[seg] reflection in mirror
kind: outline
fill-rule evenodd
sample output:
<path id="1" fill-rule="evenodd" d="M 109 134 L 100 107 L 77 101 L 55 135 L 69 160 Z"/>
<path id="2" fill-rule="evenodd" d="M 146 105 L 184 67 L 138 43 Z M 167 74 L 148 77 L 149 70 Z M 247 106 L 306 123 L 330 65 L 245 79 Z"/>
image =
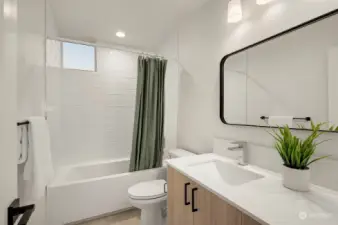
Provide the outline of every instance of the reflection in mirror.
<path id="1" fill-rule="evenodd" d="M 223 118 L 229 124 L 263 126 L 270 126 L 268 119 L 261 119 L 262 116 L 269 117 L 282 116 L 286 118 L 303 118 L 310 117 L 315 122 L 328 122 L 326 128 L 333 124 L 338 124 L 338 87 L 338 31 L 335 27 L 338 22 L 338 14 L 329 17 L 283 35 L 227 57 L 223 66 Z M 299 125 L 309 128 L 311 122 L 304 120 L 293 120 L 292 127 L 297 129 Z"/>
<path id="2" fill-rule="evenodd" d="M 242 52 L 230 58 L 224 66 L 224 102 L 228 103 L 224 105 L 224 112 L 227 117 L 230 118 L 233 123 L 240 124 L 247 124 L 247 90 L 246 92 L 247 86 L 247 52 Z"/>

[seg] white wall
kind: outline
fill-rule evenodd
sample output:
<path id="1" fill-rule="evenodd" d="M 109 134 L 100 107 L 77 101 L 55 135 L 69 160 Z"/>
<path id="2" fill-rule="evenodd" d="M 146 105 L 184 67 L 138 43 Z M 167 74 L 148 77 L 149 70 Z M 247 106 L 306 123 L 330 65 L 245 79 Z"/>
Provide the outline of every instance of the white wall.
<path id="1" fill-rule="evenodd" d="M 7 208 L 12 201 L 17 197 L 17 172 L 16 135 L 16 116 L 17 100 L 16 101 L 17 58 L 17 1 L 13 0 L 0 0 L 0 83 L 0 103 L 1 107 L 0 112 L 0 177 L 0 224 L 7 225 Z"/>
<path id="2" fill-rule="evenodd" d="M 279 0 L 269 5 L 263 6 L 256 6 L 254 1 L 244 1 L 244 20 L 238 24 L 227 24 L 226 13 L 227 1 L 216 0 L 206 4 L 203 8 L 181 24 L 179 31 L 179 39 L 178 56 L 181 68 L 179 116 L 178 114 L 178 147 L 189 149 L 200 153 L 212 151 L 213 137 L 219 137 L 237 140 L 244 140 L 250 142 L 250 159 L 252 163 L 280 172 L 281 164 L 276 152 L 271 148 L 273 141 L 264 129 L 243 127 L 227 126 L 222 123 L 219 118 L 219 64 L 222 57 L 229 53 L 301 23 L 334 9 L 338 7 L 338 2 L 334 0 L 318 1 L 305 1 Z M 317 164 L 313 172 L 313 182 L 333 188 L 338 189 L 338 181 L 336 176 L 328 171 L 338 169 L 336 161 L 328 160 Z M 338 143 L 338 135 L 330 134 L 325 136 L 334 140 L 324 144 L 318 149 L 321 154 L 329 153 L 335 155 L 333 158 L 338 158 L 335 148 Z M 167 48 L 176 48 L 168 42 L 163 44 Z"/>
<path id="3" fill-rule="evenodd" d="M 61 64 L 61 46 L 60 42 L 56 41 L 47 40 L 46 45 L 46 50 L 47 54 L 46 61 L 46 90 L 47 96 L 46 96 L 48 112 L 47 113 L 47 120 L 49 125 L 51 140 L 51 144 L 52 156 L 54 167 L 56 170 L 58 160 L 57 157 L 62 151 L 59 152 L 59 149 L 63 149 L 61 147 L 62 140 L 61 139 L 61 111 L 60 106 L 61 102 L 60 87 L 61 78 L 60 80 L 61 71 L 57 68 L 60 68 Z M 50 23 L 51 19 L 47 19 L 47 24 L 52 27 L 54 23 Z M 51 30 L 53 29 L 49 28 Z"/>
<path id="4" fill-rule="evenodd" d="M 166 57 L 168 61 L 166 74 L 165 89 L 165 115 L 164 134 L 166 139 L 164 153 L 167 154 L 169 150 L 177 147 L 177 134 L 178 116 L 179 98 L 180 76 L 179 76 L 181 68 L 180 68 L 177 57 L 178 53 L 178 37 L 176 32 L 167 39 L 168 44 L 159 49 L 159 53 Z"/>
<path id="5" fill-rule="evenodd" d="M 45 16 L 45 8 L 46 4 L 45 0 L 27 0 L 18 2 L 18 66 L 17 89 L 17 104 L 18 112 L 17 119 L 23 119 L 32 116 L 44 116 L 45 90 L 45 27 L 46 23 Z M 35 201 L 36 207 L 35 211 L 32 215 L 29 224 L 40 225 L 45 225 L 45 199 L 43 198 L 36 202 Z M 19 195 L 22 204 L 29 204 L 32 202 L 25 202 L 24 190 L 25 186 L 22 175 L 23 173 L 23 167 L 21 164 L 18 168 L 18 175 Z"/>
<path id="6" fill-rule="evenodd" d="M 42 116 L 44 115 L 45 87 L 45 0 L 30 0 L 26 1 L 20 1 L 18 6 L 18 55 L 18 97 L 17 95 L 18 103 L 18 118 L 22 119 L 31 116 Z"/>
<path id="7" fill-rule="evenodd" d="M 59 34 L 59 30 L 56 22 L 54 12 L 51 5 L 52 3 L 48 0 L 46 0 L 46 33 L 47 37 L 58 37 Z"/>
<path id="8" fill-rule="evenodd" d="M 332 124 L 338 124 L 338 106 L 337 102 L 338 94 L 337 86 L 338 78 L 337 73 L 338 75 L 338 63 L 337 65 L 338 57 L 338 47 L 333 47 L 335 48 L 331 48 L 328 52 L 328 90 L 328 97 L 329 95 L 328 104 L 329 104 L 328 115 L 329 119 Z"/>

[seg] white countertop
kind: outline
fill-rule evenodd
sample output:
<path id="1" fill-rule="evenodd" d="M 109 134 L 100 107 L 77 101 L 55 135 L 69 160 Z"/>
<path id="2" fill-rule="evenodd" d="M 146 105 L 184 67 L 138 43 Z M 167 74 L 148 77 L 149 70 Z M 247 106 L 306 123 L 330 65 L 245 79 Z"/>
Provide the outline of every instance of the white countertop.
<path id="1" fill-rule="evenodd" d="M 338 225 L 338 193 L 328 189 L 313 185 L 311 187 L 311 191 L 306 193 L 296 192 L 285 188 L 282 184 L 281 175 L 252 165 L 240 167 L 264 176 L 264 178 L 248 182 L 238 186 L 232 186 L 224 182 L 220 179 L 216 179 L 212 174 L 202 173 L 188 165 L 209 161 L 218 160 L 237 165 L 237 161 L 232 160 L 215 154 L 205 154 L 194 156 L 168 160 L 168 165 L 177 170 L 208 190 L 263 224 L 276 225 Z"/>

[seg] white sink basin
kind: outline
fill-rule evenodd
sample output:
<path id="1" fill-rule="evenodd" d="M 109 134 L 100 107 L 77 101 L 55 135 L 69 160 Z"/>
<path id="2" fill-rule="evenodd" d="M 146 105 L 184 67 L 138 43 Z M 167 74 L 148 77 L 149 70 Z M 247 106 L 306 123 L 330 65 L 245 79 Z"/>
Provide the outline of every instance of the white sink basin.
<path id="1" fill-rule="evenodd" d="M 210 161 L 196 164 L 192 164 L 188 166 L 201 175 L 207 176 L 209 178 L 221 180 L 225 183 L 229 185 L 236 186 L 255 180 L 265 177 L 261 175 L 250 171 L 233 164 L 217 160 L 213 160 L 215 161 Z"/>

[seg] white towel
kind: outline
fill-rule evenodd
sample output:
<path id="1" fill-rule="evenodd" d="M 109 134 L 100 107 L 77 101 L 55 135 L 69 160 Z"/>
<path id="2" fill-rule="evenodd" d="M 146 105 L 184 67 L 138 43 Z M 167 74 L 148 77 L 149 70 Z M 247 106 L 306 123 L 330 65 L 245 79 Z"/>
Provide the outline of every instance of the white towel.
<path id="1" fill-rule="evenodd" d="M 268 124 L 271 126 L 277 126 L 282 127 L 287 125 L 288 126 L 291 128 L 293 125 L 293 121 L 294 117 L 290 116 L 269 116 Z"/>
<path id="2" fill-rule="evenodd" d="M 18 157 L 18 164 L 22 164 L 26 162 L 28 157 L 28 149 L 29 145 L 28 138 L 28 127 L 26 126 L 19 126 L 18 129 L 18 141 L 17 145 Z"/>
<path id="3" fill-rule="evenodd" d="M 29 128 L 29 141 L 30 147 L 28 153 L 28 158 L 25 165 L 23 177 L 25 181 L 25 202 L 35 202 L 45 196 L 45 190 L 47 185 L 52 181 L 54 174 L 52 163 L 50 144 L 50 136 L 48 126 L 45 118 L 41 117 L 31 117 L 27 120 L 30 122 Z"/>

